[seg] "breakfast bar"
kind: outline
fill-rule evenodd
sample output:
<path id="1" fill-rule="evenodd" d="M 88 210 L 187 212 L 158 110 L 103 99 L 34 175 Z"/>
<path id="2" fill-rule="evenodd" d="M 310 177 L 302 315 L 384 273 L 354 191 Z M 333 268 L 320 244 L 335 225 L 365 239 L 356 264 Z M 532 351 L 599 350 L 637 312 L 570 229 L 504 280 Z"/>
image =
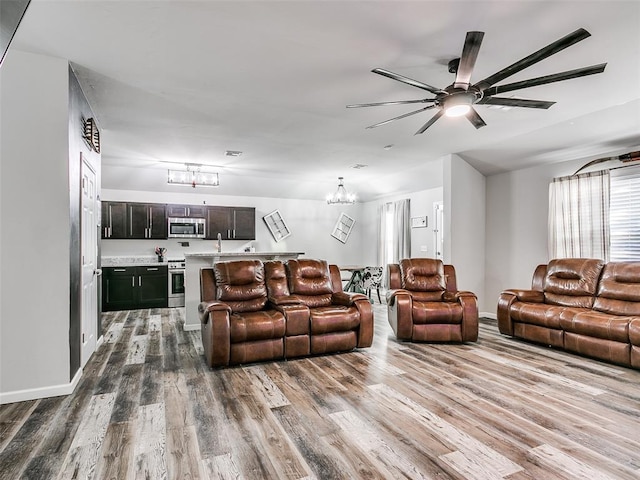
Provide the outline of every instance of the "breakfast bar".
<path id="1" fill-rule="evenodd" d="M 285 261 L 291 259 L 296 259 L 305 252 L 206 252 L 204 253 L 185 253 L 185 322 L 183 327 L 185 331 L 200 329 L 200 321 L 198 313 L 198 305 L 200 301 L 200 270 L 204 267 L 209 267 L 218 262 L 251 259 L 266 261 L 277 260 Z"/>

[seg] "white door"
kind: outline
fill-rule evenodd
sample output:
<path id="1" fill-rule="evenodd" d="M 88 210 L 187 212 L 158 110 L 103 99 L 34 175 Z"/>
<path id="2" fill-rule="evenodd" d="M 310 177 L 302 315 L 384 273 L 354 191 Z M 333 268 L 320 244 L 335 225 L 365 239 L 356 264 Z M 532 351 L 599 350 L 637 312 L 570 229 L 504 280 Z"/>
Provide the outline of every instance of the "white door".
<path id="1" fill-rule="evenodd" d="M 95 350 L 97 338 L 98 312 L 97 302 L 98 298 L 97 263 L 98 241 L 97 234 L 98 226 L 96 192 L 96 174 L 81 153 L 82 162 L 81 179 L 82 194 L 81 199 L 81 252 L 82 275 L 81 312 L 81 366 L 85 365 Z"/>
<path id="2" fill-rule="evenodd" d="M 444 236 L 443 238 L 444 224 L 444 213 L 443 202 L 434 202 L 435 220 L 435 225 L 434 229 L 435 241 L 435 258 L 443 260 Z"/>

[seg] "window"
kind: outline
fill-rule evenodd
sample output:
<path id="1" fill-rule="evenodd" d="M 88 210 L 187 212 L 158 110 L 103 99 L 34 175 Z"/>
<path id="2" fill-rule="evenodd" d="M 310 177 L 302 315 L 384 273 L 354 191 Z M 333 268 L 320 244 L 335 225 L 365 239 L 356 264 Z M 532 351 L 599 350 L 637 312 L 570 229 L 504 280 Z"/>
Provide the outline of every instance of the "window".
<path id="1" fill-rule="evenodd" d="M 640 261 L 640 167 L 629 167 L 611 171 L 610 186 L 610 260 L 615 261 Z"/>

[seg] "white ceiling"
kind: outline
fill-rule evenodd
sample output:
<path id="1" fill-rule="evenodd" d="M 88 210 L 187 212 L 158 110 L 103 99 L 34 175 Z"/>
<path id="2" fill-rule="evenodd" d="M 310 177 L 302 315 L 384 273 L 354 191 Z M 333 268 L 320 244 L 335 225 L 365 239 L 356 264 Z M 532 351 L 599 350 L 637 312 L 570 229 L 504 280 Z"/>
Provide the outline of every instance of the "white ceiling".
<path id="1" fill-rule="evenodd" d="M 338 176 L 344 176 L 347 189 L 356 191 L 363 200 L 441 185 L 441 156 L 455 152 L 486 175 L 544 163 L 622 153 L 640 145 L 640 1 L 370 1 L 78 1 L 32 0 L 11 48 L 62 57 L 72 62 L 102 130 L 103 188 L 173 191 L 178 187 L 165 185 L 167 162 L 191 162 L 218 166 L 221 178 L 220 194 L 308 198 L 321 198 L 335 187 Z M 346 109 L 347 104 L 424 98 L 427 92 L 369 72 L 376 66 L 443 88 L 454 81 L 445 64 L 460 55 L 466 31 L 486 31 L 471 82 L 479 80 L 581 27 L 593 35 L 502 82 L 507 83 L 608 61 L 605 73 L 513 92 L 515 97 L 557 101 L 549 110 L 476 108 L 488 125 L 477 131 L 465 118 L 441 119 L 422 135 L 413 135 L 433 114 L 430 110 L 372 130 L 364 127 L 418 108 L 412 105 Z M 224 150 L 241 150 L 241 157 L 225 157 Z M 367 168 L 353 169 L 354 164 L 366 164 Z"/>

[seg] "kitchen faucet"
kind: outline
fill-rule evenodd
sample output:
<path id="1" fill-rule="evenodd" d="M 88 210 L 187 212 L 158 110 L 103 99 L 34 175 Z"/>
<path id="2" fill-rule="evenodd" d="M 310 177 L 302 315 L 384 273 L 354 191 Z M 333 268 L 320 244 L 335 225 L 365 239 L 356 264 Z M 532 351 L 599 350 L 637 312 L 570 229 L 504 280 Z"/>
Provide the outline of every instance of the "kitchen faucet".
<path id="1" fill-rule="evenodd" d="M 218 233 L 217 236 L 217 245 L 216 243 L 217 252 L 221 252 L 222 246 L 221 244 L 222 240 L 221 233 Z"/>

